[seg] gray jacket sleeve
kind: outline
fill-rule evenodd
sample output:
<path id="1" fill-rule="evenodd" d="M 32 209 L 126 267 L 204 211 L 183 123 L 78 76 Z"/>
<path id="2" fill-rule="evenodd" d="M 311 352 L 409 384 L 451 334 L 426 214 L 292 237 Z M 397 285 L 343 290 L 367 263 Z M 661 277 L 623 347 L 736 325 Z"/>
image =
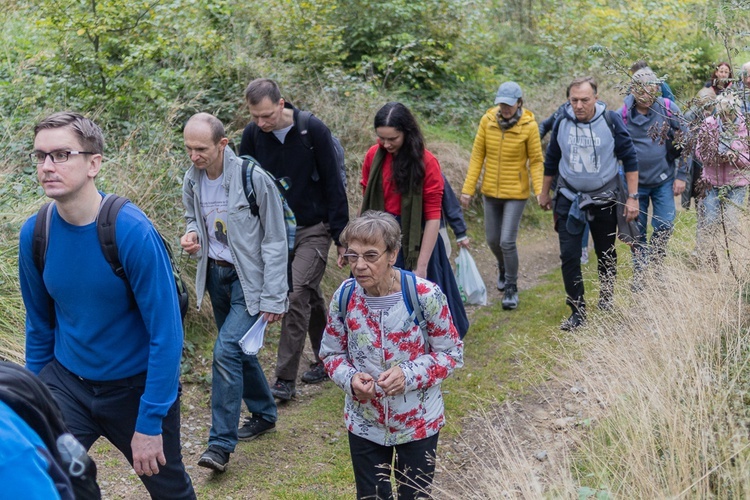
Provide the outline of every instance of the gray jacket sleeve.
<path id="1" fill-rule="evenodd" d="M 263 262 L 263 285 L 260 297 L 260 311 L 279 314 L 286 312 L 286 300 L 288 289 L 287 276 L 288 250 L 286 238 L 286 228 L 282 203 L 277 191 L 270 178 L 259 170 L 255 170 L 253 179 L 256 197 L 259 208 L 259 214 L 260 222 L 263 232 L 260 248 Z"/>

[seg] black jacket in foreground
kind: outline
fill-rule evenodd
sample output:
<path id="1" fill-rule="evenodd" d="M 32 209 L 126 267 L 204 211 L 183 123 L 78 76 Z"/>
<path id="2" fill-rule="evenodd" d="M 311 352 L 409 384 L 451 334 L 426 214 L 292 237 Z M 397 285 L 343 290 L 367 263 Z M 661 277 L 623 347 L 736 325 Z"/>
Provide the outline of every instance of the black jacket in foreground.
<path id="1" fill-rule="evenodd" d="M 282 144 L 272 132 L 262 132 L 253 121 L 244 129 L 239 150 L 239 155 L 249 155 L 256 159 L 262 167 L 278 178 L 287 176 L 291 182 L 291 187 L 287 194 L 287 200 L 296 217 L 298 226 L 310 226 L 323 222 L 329 224 L 331 236 L 338 246 L 339 235 L 348 222 L 348 204 L 346 191 L 339 173 L 333 144 L 330 131 L 323 122 L 313 115 L 308 123 L 308 134 L 311 139 L 312 148 L 306 147 L 296 126 L 292 127 Z M 286 101 L 285 107 L 293 110 L 296 125 L 299 111 Z M 319 178 L 316 182 L 312 179 L 316 164 Z"/>

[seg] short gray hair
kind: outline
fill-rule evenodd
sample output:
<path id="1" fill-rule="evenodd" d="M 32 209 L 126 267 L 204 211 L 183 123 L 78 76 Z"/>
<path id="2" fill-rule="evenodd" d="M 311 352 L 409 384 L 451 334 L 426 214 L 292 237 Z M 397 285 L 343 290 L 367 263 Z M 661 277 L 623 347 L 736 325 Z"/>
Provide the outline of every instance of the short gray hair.
<path id="1" fill-rule="evenodd" d="M 368 210 L 358 217 L 350 221 L 340 235 L 340 242 L 345 246 L 354 241 L 370 244 L 377 244 L 381 242 L 385 243 L 387 253 L 388 252 L 398 251 L 401 246 L 401 228 L 394 216 L 388 213 L 374 210 Z"/>
<path id="2" fill-rule="evenodd" d="M 65 111 L 52 114 L 37 123 L 34 129 L 34 137 L 42 130 L 53 129 L 68 127 L 73 131 L 78 138 L 84 150 L 96 154 L 102 154 L 104 149 L 104 137 L 101 128 L 90 119 L 78 113 L 69 111 Z"/>
<path id="3" fill-rule="evenodd" d="M 579 77 L 574 79 L 568 86 L 566 90 L 568 97 L 570 93 L 570 91 L 573 87 L 577 87 L 585 84 L 589 84 L 593 90 L 594 94 L 598 94 L 598 86 L 596 80 L 591 76 L 585 76 Z"/>

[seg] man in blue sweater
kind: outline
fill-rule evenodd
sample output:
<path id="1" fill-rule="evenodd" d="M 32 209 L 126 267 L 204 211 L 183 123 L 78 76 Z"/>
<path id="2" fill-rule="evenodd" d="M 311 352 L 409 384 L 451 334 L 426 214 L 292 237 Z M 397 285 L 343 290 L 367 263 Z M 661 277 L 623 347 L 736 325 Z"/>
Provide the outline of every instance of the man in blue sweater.
<path id="1" fill-rule="evenodd" d="M 668 148 L 675 133 L 682 130 L 678 117 L 680 111 L 677 105 L 658 96 L 660 91 L 658 78 L 650 68 L 645 67 L 636 71 L 633 76 L 631 93 L 626 97 L 618 116 L 628 130 L 636 150 L 639 168 L 639 178 L 638 190 L 639 208 L 638 223 L 640 234 L 637 243 L 633 246 L 635 273 L 633 287 L 637 290 L 641 285 L 642 274 L 649 262 L 657 265 L 666 253 L 666 246 L 672 231 L 675 214 L 674 197 L 682 194 L 686 185 L 687 173 L 682 162 L 669 156 Z M 651 222 L 654 230 L 649 244 L 647 240 L 647 224 L 649 204 L 653 211 Z M 681 169 L 676 169 L 675 160 L 679 163 Z"/>
<path id="2" fill-rule="evenodd" d="M 183 464 L 180 448 L 179 377 L 183 335 L 181 319 L 171 265 L 161 238 L 147 217 L 130 202 L 122 207 L 116 221 L 116 241 L 127 282 L 114 274 L 100 247 L 96 222 L 103 194 L 96 189 L 95 179 L 101 168 L 104 139 L 99 126 L 77 113 L 63 112 L 46 117 L 35 128 L 34 149 L 30 156 L 45 194 L 54 200 L 44 269 L 42 274 L 36 267 L 32 253 L 33 232 L 36 216 L 32 216 L 21 229 L 19 251 L 20 284 L 26 311 L 26 365 L 48 385 L 72 434 L 88 449 L 103 435 L 125 455 L 153 498 L 196 498 Z"/>

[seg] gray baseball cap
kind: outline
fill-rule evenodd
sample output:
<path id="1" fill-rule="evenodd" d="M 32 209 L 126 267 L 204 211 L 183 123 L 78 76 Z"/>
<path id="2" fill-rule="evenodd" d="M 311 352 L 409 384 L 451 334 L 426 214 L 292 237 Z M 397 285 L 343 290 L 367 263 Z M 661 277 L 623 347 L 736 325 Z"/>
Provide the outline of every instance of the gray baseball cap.
<path id="1" fill-rule="evenodd" d="M 509 82 L 502 83 L 498 89 L 494 103 L 496 105 L 502 103 L 511 106 L 516 104 L 518 100 L 522 98 L 522 91 L 519 85 L 515 82 L 509 81 Z"/>

